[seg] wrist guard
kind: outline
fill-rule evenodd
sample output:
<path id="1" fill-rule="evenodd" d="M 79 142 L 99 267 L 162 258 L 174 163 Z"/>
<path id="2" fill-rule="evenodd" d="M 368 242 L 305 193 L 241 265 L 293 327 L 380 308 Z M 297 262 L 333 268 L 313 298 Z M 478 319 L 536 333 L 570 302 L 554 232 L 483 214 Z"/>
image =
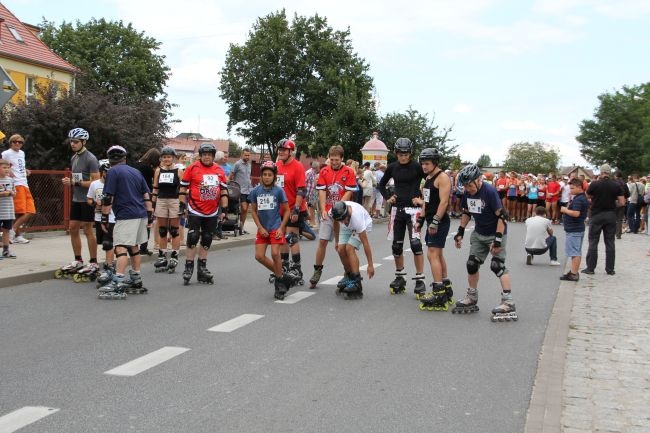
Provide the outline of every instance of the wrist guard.
<path id="1" fill-rule="evenodd" d="M 104 225 L 108 225 L 109 223 L 109 214 L 106 214 L 102 213 L 100 223 Z"/>
<path id="2" fill-rule="evenodd" d="M 454 237 L 455 242 L 457 240 L 463 239 L 465 230 L 465 228 L 461 226 L 459 226 L 457 232 L 457 233 Z"/>
<path id="3" fill-rule="evenodd" d="M 503 240 L 503 234 L 499 232 L 497 232 L 494 239 L 493 244 L 494 247 L 500 248 Z"/>
<path id="4" fill-rule="evenodd" d="M 151 211 L 147 211 L 147 214 L 148 224 L 152 224 L 153 222 L 153 212 Z"/>

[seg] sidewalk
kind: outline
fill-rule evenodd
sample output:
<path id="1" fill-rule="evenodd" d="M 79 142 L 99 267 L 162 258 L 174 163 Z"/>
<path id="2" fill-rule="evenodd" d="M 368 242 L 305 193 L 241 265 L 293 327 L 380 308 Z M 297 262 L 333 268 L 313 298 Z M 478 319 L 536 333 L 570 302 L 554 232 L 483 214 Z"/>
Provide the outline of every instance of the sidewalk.
<path id="1" fill-rule="evenodd" d="M 616 242 L 616 276 L 607 276 L 604 271 L 604 243 L 600 243 L 598 264 L 595 275 L 580 274 L 580 282 L 562 282 L 546 334 L 527 418 L 526 433 L 580 433 L 603 432 L 637 433 L 650 432 L 650 289 L 647 276 L 650 271 L 650 237 L 643 234 L 627 234 Z"/>

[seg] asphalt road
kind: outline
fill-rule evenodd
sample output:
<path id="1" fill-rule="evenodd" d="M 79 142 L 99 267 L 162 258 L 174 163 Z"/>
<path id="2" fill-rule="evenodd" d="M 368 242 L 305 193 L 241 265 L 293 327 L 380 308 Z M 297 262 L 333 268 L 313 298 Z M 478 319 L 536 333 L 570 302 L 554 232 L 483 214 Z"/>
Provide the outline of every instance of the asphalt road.
<path id="1" fill-rule="evenodd" d="M 147 264 L 142 275 L 150 295 L 133 295 L 123 301 L 97 300 L 93 284 L 54 280 L 0 290 L 0 433 L 25 425 L 21 432 L 479 432 L 522 432 L 541 345 L 563 267 L 548 267 L 548 256 L 536 258 L 534 266 L 525 266 L 524 224 L 510 224 L 507 264 L 513 279 L 513 293 L 520 318 L 518 322 L 491 323 L 489 310 L 500 301 L 498 282 L 487 266 L 483 265 L 479 304 L 481 312 L 470 315 L 419 311 L 410 280 L 407 295 L 389 295 L 388 284 L 394 277 L 390 243 L 385 240 L 386 225 L 377 225 L 371 236 L 375 263 L 381 264 L 372 280 L 364 279 L 364 299 L 348 302 L 334 295 L 334 285 L 321 285 L 315 292 L 300 286 L 289 293 L 308 292 L 312 295 L 292 304 L 274 302 L 272 285 L 267 283 L 268 273 L 254 261 L 252 246 L 212 252 L 207 267 L 219 275 L 216 284 L 182 286 L 181 275 L 153 274 L 153 264 Z M 469 235 L 462 250 L 456 250 L 450 238 L 445 253 L 457 298 L 464 294 L 466 286 L 465 263 L 469 249 Z M 328 251 L 323 280 L 343 274 L 332 249 Z M 315 249 L 315 242 L 303 242 L 303 269 L 308 280 Z M 246 314 L 241 320 L 247 324 L 229 332 L 213 332 L 208 329 Z M 154 352 L 163 358 L 134 365 L 134 360 Z M 56 410 L 38 409 L 33 417 L 24 408 L 41 406 Z M 413 275 L 412 258 L 407 252 L 407 270 Z M 556 230 L 560 247 L 563 243 L 563 229 Z M 105 373 L 124 365 L 118 372 L 132 377 Z"/>

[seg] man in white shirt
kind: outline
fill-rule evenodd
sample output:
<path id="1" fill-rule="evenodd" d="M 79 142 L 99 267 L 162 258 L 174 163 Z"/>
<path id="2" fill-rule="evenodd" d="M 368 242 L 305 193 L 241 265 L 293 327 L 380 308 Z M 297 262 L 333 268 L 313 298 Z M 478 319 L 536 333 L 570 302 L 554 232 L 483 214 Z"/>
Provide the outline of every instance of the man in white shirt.
<path id="1" fill-rule="evenodd" d="M 14 205 L 16 218 L 10 233 L 10 242 L 20 244 L 30 243 L 27 239 L 22 236 L 22 227 L 36 212 L 33 198 L 28 185 L 27 178 L 30 171 L 26 169 L 25 154 L 22 149 L 24 142 L 24 138 L 18 134 L 14 134 L 9 138 L 10 148 L 2 152 L 2 158 L 11 163 L 11 176 L 14 180 L 14 184 L 16 188 L 16 194 L 14 198 Z"/>
<path id="2" fill-rule="evenodd" d="M 544 255 L 548 250 L 550 257 L 550 265 L 555 266 L 561 265 L 557 259 L 557 241 L 553 233 L 551 222 L 546 216 L 546 210 L 542 205 L 535 208 L 536 216 L 526 219 L 526 230 L 525 249 L 527 253 L 526 265 L 532 265 L 533 255 Z"/>

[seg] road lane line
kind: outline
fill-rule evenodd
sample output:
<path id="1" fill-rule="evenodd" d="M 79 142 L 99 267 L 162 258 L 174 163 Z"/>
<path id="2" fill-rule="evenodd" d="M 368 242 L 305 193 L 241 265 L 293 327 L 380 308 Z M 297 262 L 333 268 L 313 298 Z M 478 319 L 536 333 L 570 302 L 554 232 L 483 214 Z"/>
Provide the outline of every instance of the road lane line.
<path id="1" fill-rule="evenodd" d="M 315 292 L 298 291 L 288 296 L 283 300 L 276 300 L 275 303 L 286 304 L 294 304 L 315 294 L 317 292 Z"/>
<path id="2" fill-rule="evenodd" d="M 173 358 L 181 354 L 190 350 L 189 348 L 175 347 L 171 347 L 167 346 L 129 362 L 107 371 L 104 374 L 120 376 L 134 376 Z"/>
<path id="3" fill-rule="evenodd" d="M 366 265 L 360 266 L 359 269 L 361 271 L 366 271 L 368 266 L 367 263 Z M 383 265 L 379 263 L 373 263 L 375 269 L 379 267 Z"/>
<path id="4" fill-rule="evenodd" d="M 26 406 L 1 417 L 0 418 L 0 433 L 12 433 L 47 416 L 51 415 L 59 411 L 60 409 L 41 406 Z"/>
<path id="5" fill-rule="evenodd" d="M 336 276 L 321 282 L 318 284 L 327 285 L 335 285 L 343 278 L 342 274 L 341 276 Z"/>
<path id="6" fill-rule="evenodd" d="M 387 256 L 382 259 L 384 260 L 393 260 L 394 258 L 394 256 L 392 255 L 388 256 Z"/>
<path id="7" fill-rule="evenodd" d="M 218 332 L 231 332 L 264 317 L 264 315 L 252 314 L 242 314 L 242 315 L 227 321 L 208 329 L 207 331 Z"/>

